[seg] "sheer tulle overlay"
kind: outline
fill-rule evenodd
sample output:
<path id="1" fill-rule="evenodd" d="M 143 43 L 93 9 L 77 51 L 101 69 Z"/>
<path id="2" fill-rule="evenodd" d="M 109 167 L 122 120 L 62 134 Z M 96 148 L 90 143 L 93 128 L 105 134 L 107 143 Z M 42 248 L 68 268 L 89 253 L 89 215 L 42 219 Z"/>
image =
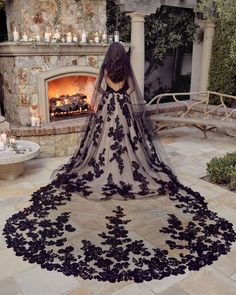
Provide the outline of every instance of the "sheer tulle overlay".
<path id="1" fill-rule="evenodd" d="M 66 275 L 80 276 L 84 279 L 94 279 L 113 282 L 132 280 L 136 282 L 149 281 L 153 279 L 161 279 L 168 276 L 182 274 L 187 270 L 196 270 L 218 259 L 220 255 L 228 252 L 236 237 L 232 224 L 208 209 L 207 204 L 200 194 L 181 184 L 170 168 L 159 157 L 147 128 L 141 132 L 133 111 L 131 102 L 125 87 L 116 92 L 109 86 L 101 97 L 97 110 L 91 117 L 79 149 L 69 162 L 56 172 L 51 183 L 33 193 L 30 206 L 10 217 L 5 225 L 4 233 L 8 246 L 13 248 L 16 254 L 31 263 L 39 263 L 43 269 L 61 271 Z M 90 200 L 96 200 L 101 202 L 94 202 Z"/>

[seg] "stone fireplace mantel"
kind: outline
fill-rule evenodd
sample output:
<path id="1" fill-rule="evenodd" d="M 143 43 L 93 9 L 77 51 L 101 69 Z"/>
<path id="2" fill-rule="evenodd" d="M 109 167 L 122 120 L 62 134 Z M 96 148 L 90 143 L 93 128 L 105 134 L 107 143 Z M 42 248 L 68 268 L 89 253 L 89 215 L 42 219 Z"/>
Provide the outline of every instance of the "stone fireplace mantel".
<path id="1" fill-rule="evenodd" d="M 57 55 L 64 56 L 68 56 L 101 55 L 105 55 L 108 48 L 109 44 L 79 44 L 61 43 L 57 44 L 35 43 L 23 43 L 23 44 L 12 42 L 4 42 L 0 44 L 0 56 L 33 56 L 37 55 L 42 56 L 53 56 Z M 128 45 L 124 46 L 128 49 L 129 47 Z"/>
<path id="2" fill-rule="evenodd" d="M 28 43 L 4 42 L 0 44 L 0 73 L 2 76 L 3 85 L 1 85 L 3 90 L 4 98 L 3 102 L 4 104 L 6 121 L 17 124 L 21 126 L 26 126 L 30 124 L 30 118 L 35 115 L 31 107 L 32 104 L 39 109 L 38 115 L 42 116 L 42 123 L 47 123 L 49 120 L 46 110 L 47 104 L 47 82 L 52 79 L 75 74 L 80 75 L 88 75 L 96 77 L 108 48 L 110 44 L 85 44 L 81 45 L 66 43 L 49 44 L 43 43 Z M 130 46 L 125 43 L 125 49 L 128 50 Z"/>

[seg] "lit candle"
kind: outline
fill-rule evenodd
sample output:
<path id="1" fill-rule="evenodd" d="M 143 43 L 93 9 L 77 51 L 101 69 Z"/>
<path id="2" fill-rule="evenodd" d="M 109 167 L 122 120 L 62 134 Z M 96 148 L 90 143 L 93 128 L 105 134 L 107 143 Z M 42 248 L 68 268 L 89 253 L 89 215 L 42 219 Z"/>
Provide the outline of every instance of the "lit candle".
<path id="1" fill-rule="evenodd" d="M 71 32 L 68 32 L 67 34 L 67 38 L 66 39 L 67 43 L 71 43 L 72 41 L 72 36 Z"/>
<path id="2" fill-rule="evenodd" d="M 60 38 L 60 34 L 58 30 L 58 28 L 55 34 L 54 33 L 54 38 L 57 40 L 61 39 Z"/>
<path id="3" fill-rule="evenodd" d="M 84 30 L 83 31 L 81 38 L 81 43 L 86 43 L 87 39 L 87 36 Z"/>
<path id="4" fill-rule="evenodd" d="M 41 41 L 41 39 L 40 35 L 37 35 L 36 37 L 36 41 L 39 42 Z"/>
<path id="5" fill-rule="evenodd" d="M 75 35 L 73 35 L 73 42 L 77 43 L 78 41 L 78 37 Z"/>
<path id="6" fill-rule="evenodd" d="M 18 42 L 19 40 L 19 33 L 16 29 L 15 27 L 13 34 L 13 40 L 14 42 Z"/>
<path id="7" fill-rule="evenodd" d="M 16 141 L 13 137 L 12 139 L 11 137 L 10 142 L 11 145 L 16 143 Z"/>
<path id="8" fill-rule="evenodd" d="M 0 151 L 4 151 L 5 149 L 5 145 L 3 141 L 0 141 Z"/>
<path id="9" fill-rule="evenodd" d="M 7 141 L 7 135 L 4 133 L 2 133 L 0 137 L 0 139 L 5 145 Z"/>
<path id="10" fill-rule="evenodd" d="M 31 117 L 31 125 L 32 127 L 36 127 L 36 118 L 35 117 Z"/>
<path id="11" fill-rule="evenodd" d="M 99 43 L 99 36 L 97 32 L 95 35 L 94 41 L 96 42 L 94 43 Z"/>
<path id="12" fill-rule="evenodd" d="M 50 42 L 50 32 L 49 34 L 48 29 L 46 29 L 46 31 L 44 35 L 45 42 Z"/>
<path id="13" fill-rule="evenodd" d="M 119 31 L 115 31 L 114 37 L 114 41 L 117 42 L 119 42 Z"/>
<path id="14" fill-rule="evenodd" d="M 23 38 L 23 42 L 28 42 L 28 36 L 24 33 L 23 37 L 21 38 Z"/>
<path id="15" fill-rule="evenodd" d="M 36 126 L 39 127 L 41 126 L 41 122 L 40 118 L 36 118 Z"/>
<path id="16" fill-rule="evenodd" d="M 103 42 L 107 42 L 107 35 L 105 31 L 104 32 L 102 36 L 102 38 Z"/>

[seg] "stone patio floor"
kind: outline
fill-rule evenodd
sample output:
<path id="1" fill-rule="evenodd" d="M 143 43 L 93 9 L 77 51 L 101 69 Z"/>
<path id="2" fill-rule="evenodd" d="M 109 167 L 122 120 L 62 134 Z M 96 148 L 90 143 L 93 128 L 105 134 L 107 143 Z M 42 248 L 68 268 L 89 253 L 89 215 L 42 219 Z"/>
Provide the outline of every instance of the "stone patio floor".
<path id="1" fill-rule="evenodd" d="M 169 277 L 160 281 L 156 280 L 139 284 L 128 282 L 117 283 L 113 284 L 94 281 L 85 281 L 80 278 L 67 277 L 60 273 L 43 270 L 38 265 L 30 264 L 15 256 L 12 249 L 7 249 L 4 238 L 0 235 L 0 295 L 151 295 L 155 294 L 170 295 L 236 295 L 236 242 L 233 246 L 231 251 L 225 256 L 221 256 L 219 260 L 197 272 L 188 272 L 183 275 Z M 202 134 L 197 130 L 185 127 L 162 131 L 160 135 L 176 173 L 184 184 L 201 193 L 206 199 L 211 209 L 234 224 L 236 229 L 236 194 L 200 179 L 206 174 L 206 163 L 213 157 L 222 155 L 236 150 L 236 139 L 211 132 L 207 140 L 202 139 Z M 0 181 L 0 228 L 1 232 L 7 218 L 26 206 L 32 192 L 49 182 L 49 177 L 53 169 L 66 162 L 68 158 L 54 158 L 52 159 L 36 159 L 28 161 L 25 174 L 21 177 L 13 181 Z"/>

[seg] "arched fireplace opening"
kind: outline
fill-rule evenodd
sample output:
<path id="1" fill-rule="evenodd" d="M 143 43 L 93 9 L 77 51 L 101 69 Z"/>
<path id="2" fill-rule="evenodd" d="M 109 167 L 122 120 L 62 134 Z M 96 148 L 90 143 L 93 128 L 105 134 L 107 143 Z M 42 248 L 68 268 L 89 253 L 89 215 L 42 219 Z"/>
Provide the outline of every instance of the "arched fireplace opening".
<path id="1" fill-rule="evenodd" d="M 67 119 L 74 118 L 80 116 L 85 115 L 91 112 L 90 106 L 94 88 L 96 77 L 89 75 L 84 75 L 81 74 L 77 75 L 72 75 L 54 78 L 47 81 L 48 97 L 48 102 L 49 120 L 54 121 Z"/>
<path id="2" fill-rule="evenodd" d="M 56 69 L 39 75 L 39 112 L 43 123 L 48 123 L 54 121 L 69 119 L 87 115 L 91 112 L 90 105 L 95 84 L 96 78 L 98 73 L 98 69 L 90 67 L 81 67 L 72 66 Z"/>

